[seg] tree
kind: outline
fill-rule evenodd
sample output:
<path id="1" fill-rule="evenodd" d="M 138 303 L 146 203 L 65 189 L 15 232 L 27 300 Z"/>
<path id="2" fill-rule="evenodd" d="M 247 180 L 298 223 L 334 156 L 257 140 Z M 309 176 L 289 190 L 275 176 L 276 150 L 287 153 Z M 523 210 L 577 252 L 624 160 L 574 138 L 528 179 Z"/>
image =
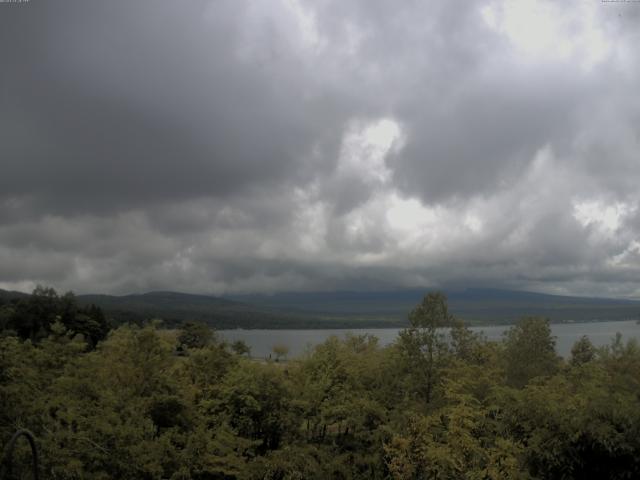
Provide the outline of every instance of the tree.
<path id="1" fill-rule="evenodd" d="M 283 438 L 299 421 L 292 416 L 292 409 L 290 403 L 290 391 L 283 372 L 268 364 L 264 365 L 249 361 L 244 361 L 237 364 L 228 374 L 220 387 L 219 397 L 212 402 L 212 413 L 217 414 L 218 420 L 224 422 L 239 436 L 256 442 L 257 452 L 262 454 L 278 448 Z"/>
<path id="2" fill-rule="evenodd" d="M 570 364 L 574 366 L 579 366 L 591 361 L 595 358 L 596 353 L 596 349 L 592 343 L 586 335 L 584 335 L 577 341 L 576 341 L 571 350 L 571 355 Z"/>
<path id="3" fill-rule="evenodd" d="M 273 352 L 276 356 L 276 361 L 278 361 L 282 358 L 286 358 L 289 352 L 289 347 L 285 344 L 277 344 L 272 347 Z"/>
<path id="4" fill-rule="evenodd" d="M 578 373 L 573 369 L 564 369 L 552 377 L 543 378 L 521 390 L 503 389 L 495 398 L 495 417 L 501 419 L 503 431 L 508 432 L 519 443 L 526 447 L 523 453 L 531 477 L 539 479 L 623 479 L 640 478 L 640 413 L 637 407 L 639 389 L 637 385 L 626 391 L 629 386 L 629 379 L 613 371 L 606 371 L 599 359 L 595 359 Z M 637 357 L 635 364 L 639 366 Z"/>
<path id="5" fill-rule="evenodd" d="M 56 320 L 59 314 L 60 308 L 59 297 L 53 288 L 38 285 L 29 297 L 21 300 L 16 304 L 13 317 L 9 323 L 10 328 L 16 331 L 19 337 L 33 341 L 38 341 L 47 336 L 50 331 L 50 327 Z"/>
<path id="6" fill-rule="evenodd" d="M 508 438 L 504 438 L 491 420 L 487 410 L 471 399 L 463 396 L 456 399 L 449 405 L 435 413 L 427 416 L 418 415 L 411 418 L 408 427 L 400 433 L 394 435 L 385 446 L 387 466 L 393 479 L 401 480 L 444 479 L 484 479 L 488 480 L 511 479 L 529 479 L 520 460 L 522 447 Z"/>
<path id="7" fill-rule="evenodd" d="M 94 305 L 79 307 L 73 293 L 69 292 L 60 297 L 53 288 L 38 286 L 29 297 L 21 299 L 14 304 L 5 306 L 0 309 L 0 328 L 16 332 L 19 337 L 36 342 L 40 341 L 52 333 L 52 327 L 56 322 L 60 322 L 71 336 L 81 334 L 86 341 L 89 349 L 93 349 L 99 341 L 105 339 L 109 329 L 109 325 L 105 316 L 101 309 Z"/>
<path id="8" fill-rule="evenodd" d="M 60 298 L 60 311 L 59 318 L 71 335 L 82 335 L 87 342 L 90 349 L 94 349 L 98 342 L 105 339 L 109 330 L 109 324 L 102 310 L 97 306 L 93 304 L 85 307 L 79 307 L 72 292 L 68 292 Z"/>
<path id="9" fill-rule="evenodd" d="M 212 342 L 214 338 L 214 333 L 212 329 L 204 323 L 198 322 L 193 322 L 189 321 L 184 324 L 178 338 L 178 344 L 179 348 L 185 348 L 189 349 L 204 348 Z"/>
<path id="10" fill-rule="evenodd" d="M 2 332 L 2 335 L 17 335 L 15 328 L 14 320 L 16 311 L 15 305 L 9 303 L 0 305 L 0 332 Z"/>
<path id="11" fill-rule="evenodd" d="M 484 355 L 483 349 L 486 343 L 483 334 L 475 333 L 468 328 L 462 321 L 454 320 L 450 330 L 451 340 L 450 344 L 452 353 L 457 358 L 469 362 L 482 362 Z"/>
<path id="12" fill-rule="evenodd" d="M 241 356 L 245 354 L 250 355 L 251 349 L 244 340 L 237 340 L 231 344 L 231 348 L 236 354 Z"/>
<path id="13" fill-rule="evenodd" d="M 229 369 L 236 364 L 239 359 L 233 355 L 221 344 L 213 344 L 201 349 L 193 350 L 185 361 L 181 363 L 182 370 L 179 376 L 189 382 L 190 386 L 194 388 L 198 391 L 198 396 L 202 398 L 209 398 L 222 378 L 226 375 Z"/>
<path id="14" fill-rule="evenodd" d="M 505 346 L 504 355 L 506 378 L 508 385 L 520 388 L 524 386 L 532 379 L 539 376 L 546 376 L 554 374 L 558 370 L 560 360 L 555 351 L 555 339 L 552 335 L 548 319 L 529 317 L 523 319 L 516 325 L 510 328 L 505 334 L 504 342 Z"/>
<path id="15" fill-rule="evenodd" d="M 410 384 L 414 386 L 418 393 L 427 403 L 431 402 L 434 389 L 438 381 L 438 377 L 448 349 L 445 335 L 441 328 L 451 326 L 454 320 L 453 316 L 449 314 L 445 295 L 439 292 L 434 292 L 426 295 L 418 306 L 410 313 L 409 318 L 411 325 L 408 329 L 401 331 L 399 335 L 399 343 L 400 351 L 404 354 L 408 369 L 412 377 Z"/>

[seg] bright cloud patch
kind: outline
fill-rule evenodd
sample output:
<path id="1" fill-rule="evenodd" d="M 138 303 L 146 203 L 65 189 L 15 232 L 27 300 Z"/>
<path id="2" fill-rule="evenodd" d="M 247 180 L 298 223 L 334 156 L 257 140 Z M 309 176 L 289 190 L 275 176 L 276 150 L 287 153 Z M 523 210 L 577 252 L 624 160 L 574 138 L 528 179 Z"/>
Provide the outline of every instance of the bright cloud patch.
<path id="1" fill-rule="evenodd" d="M 393 120 L 385 118 L 374 122 L 364 123 L 358 121 L 352 122 L 344 138 L 340 155 L 338 170 L 338 174 L 343 174 L 359 176 L 375 183 L 384 183 L 389 180 L 391 173 L 387 167 L 385 161 L 387 155 L 392 148 L 401 149 L 401 131 L 399 125 Z"/>
<path id="2" fill-rule="evenodd" d="M 605 233 L 612 234 L 616 232 L 621 225 L 623 217 L 636 209 L 624 203 L 617 203 L 612 205 L 608 205 L 598 201 L 586 201 L 580 202 L 574 204 L 574 210 L 573 214 L 583 227 L 593 225 Z"/>
<path id="3" fill-rule="evenodd" d="M 565 60 L 579 58 L 583 67 L 588 69 L 604 59 L 612 46 L 607 36 L 598 23 L 596 8 L 603 8 L 599 2 L 577 2 L 570 5 L 546 0 L 503 0 L 493 2 L 481 9 L 483 19 L 490 28 L 506 36 L 514 46 L 519 54 L 525 56 L 524 60 L 546 61 L 550 59 Z"/>

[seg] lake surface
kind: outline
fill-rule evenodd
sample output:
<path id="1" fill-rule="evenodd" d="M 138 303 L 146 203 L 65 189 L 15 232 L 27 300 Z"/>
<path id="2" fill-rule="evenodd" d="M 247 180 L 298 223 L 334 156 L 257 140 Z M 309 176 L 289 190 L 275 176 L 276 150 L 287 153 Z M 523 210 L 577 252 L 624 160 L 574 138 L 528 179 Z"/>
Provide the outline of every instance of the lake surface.
<path id="1" fill-rule="evenodd" d="M 359 329 L 288 330 L 220 330 L 219 334 L 228 341 L 244 340 L 249 346 L 253 357 L 267 358 L 271 353 L 274 345 L 286 345 L 289 349 L 289 358 L 299 356 L 333 335 L 342 338 L 349 332 L 355 335 L 371 334 L 377 337 L 381 345 L 387 345 L 393 342 L 401 329 L 395 328 L 365 328 Z M 581 336 L 586 335 L 596 347 L 610 344 L 617 332 L 621 332 L 624 341 L 633 338 L 640 340 L 640 326 L 635 320 L 625 321 L 578 323 L 556 324 L 551 325 L 552 334 L 556 337 L 556 351 L 563 356 L 568 356 L 573 345 Z M 489 340 L 500 340 L 503 334 L 510 326 L 494 326 L 470 327 L 475 332 L 483 332 Z"/>

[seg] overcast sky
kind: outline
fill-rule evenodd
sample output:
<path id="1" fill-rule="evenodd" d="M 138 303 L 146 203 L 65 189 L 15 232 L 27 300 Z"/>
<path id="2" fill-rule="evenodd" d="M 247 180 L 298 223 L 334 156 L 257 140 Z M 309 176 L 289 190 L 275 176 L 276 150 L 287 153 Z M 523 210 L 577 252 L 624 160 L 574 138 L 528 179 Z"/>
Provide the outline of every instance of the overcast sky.
<path id="1" fill-rule="evenodd" d="M 640 297 L 640 4 L 584 1 L 338 0 L 51 1 L 33 0 L 22 4 L 0 3 L 0 288 L 28 291 L 39 283 L 77 292 L 128 293 L 162 289 L 199 293 L 482 286 L 590 295 Z"/>

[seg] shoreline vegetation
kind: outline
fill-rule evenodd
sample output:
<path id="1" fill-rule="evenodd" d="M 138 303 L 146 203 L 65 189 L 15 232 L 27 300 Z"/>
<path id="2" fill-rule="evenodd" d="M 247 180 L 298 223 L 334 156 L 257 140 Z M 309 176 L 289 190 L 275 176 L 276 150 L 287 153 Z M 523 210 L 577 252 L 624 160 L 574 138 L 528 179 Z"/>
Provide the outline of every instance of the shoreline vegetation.
<path id="1" fill-rule="evenodd" d="M 410 312 L 407 325 L 391 345 L 381 346 L 374 335 L 349 335 L 342 339 L 331 337 L 299 358 L 291 359 L 286 345 L 274 345 L 272 360 L 255 361 L 243 342 L 225 343 L 205 323 L 188 321 L 179 329 L 167 330 L 159 321 L 122 325 L 104 332 L 101 309 L 79 306 L 70 294 L 60 297 L 50 289 L 41 289 L 21 303 L 2 302 L 2 334 L 0 338 L 0 442 L 4 445 L 17 429 L 26 428 L 35 434 L 46 477 L 60 479 L 248 479 L 529 479 L 638 478 L 640 474 L 640 345 L 617 335 L 608 346 L 596 348 L 586 336 L 576 341 L 567 360 L 558 356 L 548 320 L 527 316 L 508 329 L 500 341 L 487 341 L 450 313 L 445 295 L 429 292 Z M 28 446 L 20 444 L 15 452 L 14 473 L 30 464 Z"/>

